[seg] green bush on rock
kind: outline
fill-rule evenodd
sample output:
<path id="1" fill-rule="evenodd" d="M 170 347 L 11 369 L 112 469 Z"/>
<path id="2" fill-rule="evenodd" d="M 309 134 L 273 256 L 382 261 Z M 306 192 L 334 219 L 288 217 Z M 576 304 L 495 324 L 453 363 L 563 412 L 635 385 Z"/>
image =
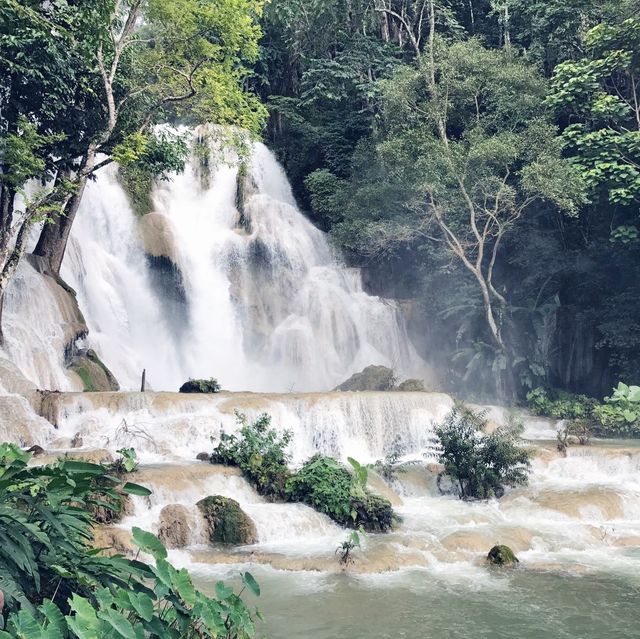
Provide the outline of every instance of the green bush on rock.
<path id="1" fill-rule="evenodd" d="M 190 379 L 181 386 L 179 390 L 180 393 L 200 393 L 207 394 L 218 393 L 221 389 L 219 382 L 213 378 L 208 379 Z"/>
<path id="2" fill-rule="evenodd" d="M 327 515 L 339 524 L 357 529 L 361 528 L 370 532 L 388 532 L 393 526 L 396 517 L 389 501 L 370 492 L 366 487 L 366 479 L 358 478 L 357 468 L 353 475 L 335 459 L 317 454 L 309 459 L 296 474 L 289 479 L 286 486 L 286 496 L 291 501 L 300 501 Z"/>
<path id="3" fill-rule="evenodd" d="M 531 455 L 528 451 L 518 446 L 515 435 L 507 428 L 499 428 L 490 434 L 486 434 L 486 412 L 477 412 L 457 403 L 446 417 L 443 423 L 436 428 L 436 436 L 442 449 L 438 460 L 444 465 L 444 471 L 453 482 L 461 499 L 484 499 L 503 496 L 505 486 L 515 486 L 527 483 Z"/>
<path id="4" fill-rule="evenodd" d="M 283 499 L 285 484 L 290 474 L 287 464 L 290 458 L 286 451 L 292 436 L 288 430 L 280 434 L 270 427 L 271 416 L 263 414 L 253 423 L 249 422 L 246 415 L 236 411 L 236 417 L 240 430 L 238 435 L 221 433 L 220 440 L 210 458 L 211 462 L 239 467 L 245 476 L 260 494 L 272 499 Z"/>

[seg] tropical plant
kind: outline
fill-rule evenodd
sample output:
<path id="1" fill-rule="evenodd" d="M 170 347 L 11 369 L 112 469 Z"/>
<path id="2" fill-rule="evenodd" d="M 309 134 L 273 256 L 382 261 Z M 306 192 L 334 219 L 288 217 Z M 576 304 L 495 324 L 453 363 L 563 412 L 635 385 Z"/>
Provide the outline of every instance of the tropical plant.
<path id="1" fill-rule="evenodd" d="M 279 432 L 270 428 L 271 418 L 266 414 L 260 415 L 256 421 L 250 423 L 245 414 L 236 411 L 236 419 L 240 428 L 238 434 L 221 433 L 219 441 L 210 458 L 211 463 L 225 464 L 239 467 L 245 476 L 254 486 L 259 493 L 271 499 L 283 498 L 285 484 L 290 474 L 288 464 L 290 457 L 287 451 L 292 435 L 290 431 Z"/>
<path id="2" fill-rule="evenodd" d="M 337 547 L 336 552 L 339 556 L 339 564 L 346 568 L 355 563 L 355 559 L 353 557 L 353 553 L 356 549 L 361 547 L 360 536 L 357 531 L 351 531 L 351 532 L 345 541 L 344 541 Z"/>
<path id="3" fill-rule="evenodd" d="M 438 442 L 442 449 L 438 460 L 444 465 L 444 472 L 453 481 L 460 499 L 486 499 L 493 496 L 502 497 L 506 486 L 515 486 L 527 483 L 530 464 L 530 452 L 518 446 L 516 437 L 507 429 L 500 427 L 487 434 L 486 412 L 476 412 L 460 404 L 456 404 L 435 431 Z"/>
<path id="4" fill-rule="evenodd" d="M 613 389 L 612 395 L 604 398 L 604 403 L 594 408 L 593 414 L 600 426 L 601 434 L 612 436 L 637 436 L 640 432 L 640 386 L 628 385 L 620 381 L 617 387 Z"/>
<path id="5" fill-rule="evenodd" d="M 127 559 L 119 555 L 108 557 L 93 547 L 91 507 L 118 508 L 119 489 L 126 494 L 149 495 L 149 489 L 128 482 L 123 484 L 104 466 L 75 460 L 63 459 L 52 465 L 28 467 L 29 456 L 10 443 L 0 446 L 0 588 L 4 596 L 1 637 L 32 639 L 119 637 L 138 639 L 144 637 L 245 639 L 254 635 L 253 616 L 238 594 L 220 582 L 216 586 L 216 598 L 209 598 L 194 587 L 186 569 L 177 570 L 168 562 L 166 549 L 153 534 L 133 528 L 133 541 L 140 551 L 153 557 L 153 563 Z M 243 574 L 243 585 L 259 596 L 259 587 L 249 572 Z M 112 499 L 107 503 L 96 495 L 106 495 Z"/>

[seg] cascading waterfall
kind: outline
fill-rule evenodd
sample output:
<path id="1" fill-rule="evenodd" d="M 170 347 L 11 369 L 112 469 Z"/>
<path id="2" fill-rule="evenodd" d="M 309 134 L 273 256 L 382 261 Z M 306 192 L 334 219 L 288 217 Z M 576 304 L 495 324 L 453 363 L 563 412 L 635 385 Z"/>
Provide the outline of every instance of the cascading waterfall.
<path id="1" fill-rule="evenodd" d="M 358 270 L 345 268 L 323 234 L 298 211 L 285 175 L 271 153 L 261 144 L 254 145 L 244 174 L 238 177 L 238 167 L 224 162 L 213 147 L 214 167 L 203 177 L 199 159 L 194 153 L 184 173 L 155 185 L 152 214 L 137 220 L 117 179 L 115 167 L 107 168 L 87 191 L 75 225 L 61 274 L 77 290 L 79 303 L 89 326 L 88 344 L 104 358 L 124 388 L 137 388 L 143 367 L 153 388 L 174 390 L 188 378 L 218 377 L 225 388 L 249 390 L 327 390 L 369 364 L 385 364 L 404 374 L 424 377 L 428 372 L 408 340 L 403 319 L 396 304 L 364 293 Z M 147 254 L 140 239 L 140 226 L 143 232 Z"/>

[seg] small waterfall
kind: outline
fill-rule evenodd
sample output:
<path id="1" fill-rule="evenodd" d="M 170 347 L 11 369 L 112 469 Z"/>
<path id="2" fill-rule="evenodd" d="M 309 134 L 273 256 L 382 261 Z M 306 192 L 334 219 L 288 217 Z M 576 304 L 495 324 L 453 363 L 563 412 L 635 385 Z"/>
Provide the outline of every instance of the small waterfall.
<path id="1" fill-rule="evenodd" d="M 286 177 L 271 153 L 261 144 L 254 144 L 245 172 L 239 178 L 237 166 L 218 162 L 203 181 L 201 167 L 195 153 L 184 173 L 156 185 L 153 195 L 154 213 L 137 219 L 117 179 L 116 167 L 108 167 L 87 189 L 63 267 L 63 277 L 77 290 L 79 303 L 89 327 L 88 345 L 98 352 L 125 388 L 136 389 L 143 367 L 153 388 L 175 390 L 189 377 L 216 377 L 229 389 L 284 391 L 328 390 L 368 364 L 385 364 L 406 375 L 426 376 L 426 367 L 410 344 L 398 305 L 364 293 L 358 270 L 347 269 L 329 245 L 326 235 L 314 227 L 297 209 Z"/>

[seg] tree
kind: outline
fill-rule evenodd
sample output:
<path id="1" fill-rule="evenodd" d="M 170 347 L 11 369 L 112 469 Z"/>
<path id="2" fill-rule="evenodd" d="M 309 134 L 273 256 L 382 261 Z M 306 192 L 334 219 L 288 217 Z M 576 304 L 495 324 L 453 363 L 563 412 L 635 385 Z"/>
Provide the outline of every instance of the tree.
<path id="1" fill-rule="evenodd" d="M 43 164 L 39 173 L 26 176 L 51 179 L 54 186 L 25 208 L 20 221 L 26 228 L 42 217 L 48 218 L 34 252 L 44 259 L 51 273 L 59 272 L 69 233 L 88 180 L 103 166 L 115 160 L 133 163 L 143 158 L 156 130 L 155 125 L 171 119 L 235 124 L 254 131 L 259 129 L 265 113 L 257 98 L 243 89 L 248 72 L 247 64 L 257 57 L 260 31 L 256 21 L 262 9 L 262 0 L 225 0 L 217 2 L 194 0 L 113 0 L 43 3 L 32 0 L 26 4 L 11 1 L 1 9 L 2 58 L 8 61 L 9 74 L 2 81 L 1 98 L 9 107 L 1 112 L 8 145 L 16 146 L 16 138 L 26 140 L 26 121 L 43 140 L 57 141 L 55 145 L 33 142 L 30 147 Z M 3 229 L 16 229 L 13 220 L 16 186 L 3 180 Z M 30 65 L 34 42 L 41 43 L 54 53 L 53 57 L 35 55 L 36 67 L 24 76 L 24 68 Z M 176 169 L 175 156 L 168 145 L 158 144 L 156 150 L 165 148 L 170 156 L 164 161 L 156 155 L 156 170 Z M 5 287 L 25 246 L 18 245 L 0 287 Z M 2 173 L 9 176 L 20 172 L 8 163 L 12 157 L 4 151 Z M 10 245 L 2 236 L 4 251 Z"/>
<path id="2" fill-rule="evenodd" d="M 444 466 L 444 472 L 457 486 L 457 491 L 460 499 L 478 498 L 486 499 L 492 496 L 501 497 L 505 486 L 516 486 L 527 482 L 530 463 L 530 453 L 517 445 L 516 435 L 505 427 L 499 428 L 487 435 L 486 430 L 487 424 L 484 412 L 476 412 L 462 405 L 456 405 L 436 429 L 435 433 L 442 450 L 438 459 Z"/>

